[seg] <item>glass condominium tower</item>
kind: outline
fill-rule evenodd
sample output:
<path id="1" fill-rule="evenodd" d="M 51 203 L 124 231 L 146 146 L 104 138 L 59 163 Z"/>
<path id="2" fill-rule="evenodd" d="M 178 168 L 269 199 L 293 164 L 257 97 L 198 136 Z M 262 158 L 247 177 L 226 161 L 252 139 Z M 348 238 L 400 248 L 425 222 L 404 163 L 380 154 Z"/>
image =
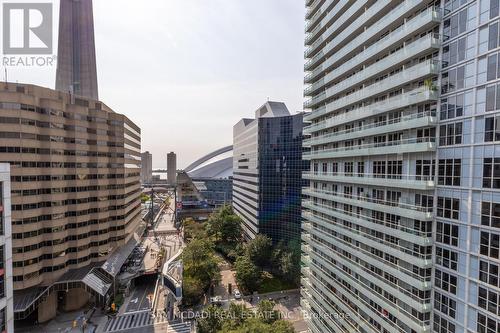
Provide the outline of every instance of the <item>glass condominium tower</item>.
<path id="1" fill-rule="evenodd" d="M 500 333 L 500 282 L 499 272 L 500 202 L 500 34 L 499 0 L 387 1 L 366 1 L 307 0 L 306 25 L 306 107 L 311 110 L 304 118 L 312 123 L 303 131 L 312 137 L 303 144 L 310 149 L 311 172 L 305 177 L 311 181 L 303 205 L 303 232 L 302 305 L 312 332 L 383 332 Z"/>

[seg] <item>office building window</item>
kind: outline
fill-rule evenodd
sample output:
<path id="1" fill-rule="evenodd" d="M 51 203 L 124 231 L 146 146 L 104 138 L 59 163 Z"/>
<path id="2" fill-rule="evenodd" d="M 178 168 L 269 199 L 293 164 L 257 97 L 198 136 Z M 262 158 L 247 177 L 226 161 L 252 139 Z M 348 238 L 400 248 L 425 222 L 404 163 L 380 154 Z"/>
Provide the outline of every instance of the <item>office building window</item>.
<path id="1" fill-rule="evenodd" d="M 436 240 L 437 242 L 445 244 L 454 246 L 458 246 L 459 227 L 451 224 L 438 221 L 436 224 L 437 228 L 436 235 Z"/>
<path id="2" fill-rule="evenodd" d="M 500 332 L 500 321 L 495 320 L 482 314 L 483 313 L 478 313 L 477 318 L 477 332 L 480 333 L 496 333 Z"/>
<path id="3" fill-rule="evenodd" d="M 488 188 L 500 188 L 500 158 L 485 158 L 483 164 L 483 187 Z"/>
<path id="4" fill-rule="evenodd" d="M 440 141 L 439 141 L 441 146 L 455 145 L 463 143 L 462 142 L 462 122 L 456 122 L 458 123 L 453 123 L 440 126 Z"/>
<path id="5" fill-rule="evenodd" d="M 442 57 L 443 63 L 443 68 L 453 65 L 457 63 L 473 57 L 475 53 L 475 44 L 476 40 L 474 32 L 451 42 L 447 45 L 443 46 L 443 53 Z"/>
<path id="6" fill-rule="evenodd" d="M 500 228 L 500 203 L 490 202 L 484 202 L 483 200 L 481 207 L 481 223 L 482 225 L 496 228 Z"/>
<path id="7" fill-rule="evenodd" d="M 365 167 L 365 163 L 363 162 L 358 162 L 357 167 L 357 172 L 359 177 L 362 177 L 364 174 Z"/>
<path id="8" fill-rule="evenodd" d="M 438 185 L 456 186 L 460 186 L 461 182 L 461 159 L 441 159 L 438 163 Z"/>
<path id="9" fill-rule="evenodd" d="M 437 247 L 436 248 L 436 263 L 442 266 L 456 271 L 457 270 L 458 262 L 458 253 L 454 251 L 445 248 Z"/>
<path id="10" fill-rule="evenodd" d="M 460 200 L 455 198 L 452 198 L 438 197 L 437 206 L 437 215 L 440 217 L 458 220 L 459 218 L 459 210 Z"/>
<path id="11" fill-rule="evenodd" d="M 484 231 L 481 232 L 480 245 L 480 254 L 483 255 L 496 259 L 500 259 L 499 254 L 499 248 L 500 234 L 492 233 Z"/>
<path id="12" fill-rule="evenodd" d="M 354 171 L 354 163 L 352 162 L 345 162 L 344 165 L 344 170 L 345 176 L 352 176 Z"/>
<path id="13" fill-rule="evenodd" d="M 458 117 L 462 117 L 464 114 L 468 114 L 472 111 L 474 100 L 474 96 L 473 92 L 469 91 L 468 92 L 460 93 L 446 97 L 441 99 L 441 104 L 440 119 L 442 120 L 453 119 Z"/>
<path id="14" fill-rule="evenodd" d="M 448 273 L 436 269 L 435 274 L 435 286 L 439 288 L 452 294 L 456 295 L 457 289 L 457 277 Z"/>
<path id="15" fill-rule="evenodd" d="M 499 298 L 500 294 L 496 292 L 482 287 L 478 287 L 478 306 L 495 315 L 500 315 Z"/>
<path id="16" fill-rule="evenodd" d="M 491 142 L 500 141 L 500 117 L 496 116 L 498 117 L 491 117 L 485 118 L 485 126 L 484 141 L 487 142 Z"/>
<path id="17" fill-rule="evenodd" d="M 435 313 L 434 316 L 434 332 L 439 333 L 455 333 L 455 325 L 450 322 L 444 318 Z"/>
<path id="18" fill-rule="evenodd" d="M 427 179 L 431 176 L 435 176 L 435 161 L 433 160 L 417 160 L 416 163 L 416 174 L 417 180 L 423 179 Z"/>
<path id="19" fill-rule="evenodd" d="M 500 276 L 499 265 L 489 262 L 481 260 L 480 259 L 479 272 L 479 280 L 495 287 L 500 287 Z"/>
<path id="20" fill-rule="evenodd" d="M 434 301 L 435 309 L 437 310 L 444 314 L 449 316 L 450 317 L 455 318 L 456 312 L 456 301 L 440 293 L 435 291 L 434 293 L 435 297 L 435 303 Z"/>

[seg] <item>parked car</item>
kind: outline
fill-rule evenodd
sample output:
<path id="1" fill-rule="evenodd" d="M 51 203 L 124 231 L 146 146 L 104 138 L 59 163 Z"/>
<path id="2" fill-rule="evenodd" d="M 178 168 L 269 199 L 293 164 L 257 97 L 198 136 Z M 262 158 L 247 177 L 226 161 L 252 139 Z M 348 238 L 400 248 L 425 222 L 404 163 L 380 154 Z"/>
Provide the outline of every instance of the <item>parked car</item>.
<path id="1" fill-rule="evenodd" d="M 237 289 L 235 289 L 234 294 L 235 299 L 237 299 L 237 300 L 241 299 L 241 294 L 239 290 Z"/>
<path id="2" fill-rule="evenodd" d="M 210 297 L 209 301 L 211 305 L 212 304 L 218 306 L 222 306 L 222 301 L 221 296 L 216 296 L 214 297 Z"/>

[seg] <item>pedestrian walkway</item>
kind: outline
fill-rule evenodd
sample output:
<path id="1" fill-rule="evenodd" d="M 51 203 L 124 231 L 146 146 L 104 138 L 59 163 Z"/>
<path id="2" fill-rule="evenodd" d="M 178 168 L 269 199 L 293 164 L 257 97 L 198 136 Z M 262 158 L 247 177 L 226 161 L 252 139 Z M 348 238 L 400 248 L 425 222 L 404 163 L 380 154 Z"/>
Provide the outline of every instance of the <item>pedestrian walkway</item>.
<path id="1" fill-rule="evenodd" d="M 162 327 L 162 332 L 169 333 L 191 333 L 191 327 L 189 323 L 185 323 L 178 321 L 169 322 L 164 314 L 159 316 L 154 316 L 148 311 L 118 316 L 109 320 L 104 327 L 104 333 L 117 332 L 125 330 L 147 327 L 159 324 L 165 324 L 167 325 Z"/>

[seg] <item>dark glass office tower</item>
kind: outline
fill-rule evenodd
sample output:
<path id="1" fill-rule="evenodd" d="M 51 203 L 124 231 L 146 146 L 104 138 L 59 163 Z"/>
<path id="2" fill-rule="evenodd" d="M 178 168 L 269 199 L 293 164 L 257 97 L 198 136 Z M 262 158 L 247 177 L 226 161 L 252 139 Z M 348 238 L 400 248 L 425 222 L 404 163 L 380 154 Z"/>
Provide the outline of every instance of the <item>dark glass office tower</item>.
<path id="1" fill-rule="evenodd" d="M 95 47 L 93 12 L 92 0 L 61 0 L 60 5 L 59 39 L 58 48 L 58 61 L 56 79 L 56 89 L 62 91 L 68 92 L 70 91 L 77 95 L 95 100 L 98 100 L 98 90 Z"/>
<path id="2" fill-rule="evenodd" d="M 233 187 L 233 205 L 236 212 L 244 221 L 245 238 L 252 239 L 258 234 L 264 234 L 270 237 L 275 244 L 281 241 L 287 243 L 300 240 L 301 220 L 300 204 L 301 204 L 302 173 L 306 168 L 307 162 L 302 161 L 302 138 L 303 118 L 302 114 L 291 115 L 283 103 L 269 102 L 256 111 L 256 119 L 242 119 L 234 128 Z"/>

